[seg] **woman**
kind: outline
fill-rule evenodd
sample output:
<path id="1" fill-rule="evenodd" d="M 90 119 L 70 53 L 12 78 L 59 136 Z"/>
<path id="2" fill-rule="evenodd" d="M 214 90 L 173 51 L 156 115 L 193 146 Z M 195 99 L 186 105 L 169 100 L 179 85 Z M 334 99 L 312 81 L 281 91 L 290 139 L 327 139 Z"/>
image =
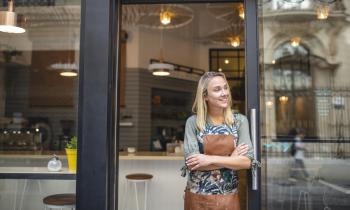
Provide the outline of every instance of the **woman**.
<path id="1" fill-rule="evenodd" d="M 233 113 L 231 109 L 232 100 L 230 90 L 225 75 L 218 72 L 208 72 L 203 75 L 199 81 L 195 101 L 193 105 L 193 111 L 195 114 L 187 119 L 185 130 L 184 149 L 185 149 L 186 167 L 190 170 L 185 193 L 185 210 L 240 210 L 238 196 L 238 181 L 237 170 L 250 168 L 252 163 L 253 155 L 252 147 L 249 133 L 248 122 L 245 116 L 237 113 Z"/>

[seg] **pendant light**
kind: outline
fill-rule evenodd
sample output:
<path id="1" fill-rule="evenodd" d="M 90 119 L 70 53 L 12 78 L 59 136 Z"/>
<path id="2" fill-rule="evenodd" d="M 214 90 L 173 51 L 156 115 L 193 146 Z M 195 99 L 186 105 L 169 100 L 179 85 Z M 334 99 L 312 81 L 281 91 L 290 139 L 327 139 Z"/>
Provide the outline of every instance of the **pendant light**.
<path id="1" fill-rule="evenodd" d="M 78 70 L 77 72 L 78 68 L 76 64 L 74 63 L 76 62 L 71 62 L 71 54 L 69 51 L 68 54 L 68 63 L 62 65 L 66 67 L 61 69 L 64 71 L 60 72 L 60 74 L 61 76 L 66 77 L 76 77 L 78 74 Z M 73 61 L 75 57 L 74 55 L 73 53 L 73 55 Z M 72 51 L 72 53 L 75 52 L 73 51 Z"/>
<path id="2" fill-rule="evenodd" d="M 150 64 L 148 68 L 152 73 L 155 76 L 166 76 L 170 75 L 170 71 L 174 70 L 174 66 L 170 64 L 164 63 L 163 56 L 162 41 L 163 43 L 163 29 L 161 29 L 160 47 L 160 55 L 159 62 L 153 63 Z"/>
<path id="3" fill-rule="evenodd" d="M 68 71 L 64 71 L 60 73 L 61 76 L 68 77 L 76 77 L 78 75 L 76 70 L 72 70 Z"/>
<path id="4" fill-rule="evenodd" d="M 317 18 L 317 19 L 322 20 L 324 20 L 328 18 L 329 14 L 329 6 L 327 5 L 320 5 L 316 8 Z"/>
<path id="5" fill-rule="evenodd" d="M 283 95 L 279 97 L 279 102 L 280 100 L 281 104 L 286 104 L 287 103 L 289 98 L 288 97 L 288 96 Z"/>
<path id="6" fill-rule="evenodd" d="M 291 45 L 294 47 L 298 47 L 300 44 L 301 38 L 299 37 L 293 37 L 291 40 Z"/>
<path id="7" fill-rule="evenodd" d="M 60 71 L 60 75 L 66 77 L 74 77 L 78 75 L 78 71 L 79 67 L 74 63 L 71 63 L 70 60 L 66 63 L 57 63 L 51 64 L 49 69 L 54 70 Z"/>
<path id="8" fill-rule="evenodd" d="M 236 48 L 240 46 L 240 40 L 239 36 L 234 36 L 229 38 L 231 46 L 235 48 Z"/>
<path id="9" fill-rule="evenodd" d="M 245 18 L 244 6 L 241 2 L 238 7 L 239 17 L 244 20 Z"/>
<path id="10" fill-rule="evenodd" d="M 164 11 L 162 10 L 160 14 L 160 21 L 163 25 L 167 25 L 171 23 L 171 18 L 172 14 L 170 12 L 166 11 Z"/>
<path id="11" fill-rule="evenodd" d="M 0 32 L 13 33 L 24 33 L 25 31 L 25 29 L 17 26 L 17 15 L 14 11 L 13 1 L 11 0 L 9 0 L 8 3 L 8 10 L 6 11 L 0 11 Z"/>

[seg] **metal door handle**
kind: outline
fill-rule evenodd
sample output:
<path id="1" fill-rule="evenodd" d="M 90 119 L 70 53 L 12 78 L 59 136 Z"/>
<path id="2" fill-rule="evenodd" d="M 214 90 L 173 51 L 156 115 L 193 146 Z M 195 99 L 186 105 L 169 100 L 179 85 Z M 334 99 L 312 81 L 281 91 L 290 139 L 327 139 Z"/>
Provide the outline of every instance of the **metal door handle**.
<path id="1" fill-rule="evenodd" d="M 257 125 L 256 118 L 256 109 L 254 108 L 255 109 L 251 109 L 250 118 L 251 136 L 254 154 L 254 160 L 257 160 L 258 156 L 257 139 L 257 134 L 256 123 Z M 258 179 L 257 168 L 251 170 L 252 174 L 252 190 L 258 190 Z"/>

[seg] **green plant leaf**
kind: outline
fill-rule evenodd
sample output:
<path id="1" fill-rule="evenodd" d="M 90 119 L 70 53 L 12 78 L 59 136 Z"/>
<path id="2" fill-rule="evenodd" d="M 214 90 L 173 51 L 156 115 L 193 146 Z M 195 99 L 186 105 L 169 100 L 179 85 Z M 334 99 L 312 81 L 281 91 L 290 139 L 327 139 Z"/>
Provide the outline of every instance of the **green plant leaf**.
<path id="1" fill-rule="evenodd" d="M 77 149 L 77 142 L 78 140 L 76 136 L 73 136 L 69 142 L 67 143 L 66 148 L 71 149 Z"/>

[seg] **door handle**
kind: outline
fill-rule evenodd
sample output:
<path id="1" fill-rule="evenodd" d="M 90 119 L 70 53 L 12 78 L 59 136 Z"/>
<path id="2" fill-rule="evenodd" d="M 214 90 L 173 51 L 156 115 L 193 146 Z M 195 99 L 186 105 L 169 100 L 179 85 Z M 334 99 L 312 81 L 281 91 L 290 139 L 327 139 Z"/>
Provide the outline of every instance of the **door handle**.
<path id="1" fill-rule="evenodd" d="M 257 160 L 258 156 L 257 139 L 257 132 L 256 125 L 257 127 L 256 116 L 256 109 L 254 108 L 250 110 L 250 125 L 251 135 L 253 150 L 254 160 Z M 258 190 L 258 179 L 257 168 L 251 170 L 252 174 L 252 190 Z"/>

